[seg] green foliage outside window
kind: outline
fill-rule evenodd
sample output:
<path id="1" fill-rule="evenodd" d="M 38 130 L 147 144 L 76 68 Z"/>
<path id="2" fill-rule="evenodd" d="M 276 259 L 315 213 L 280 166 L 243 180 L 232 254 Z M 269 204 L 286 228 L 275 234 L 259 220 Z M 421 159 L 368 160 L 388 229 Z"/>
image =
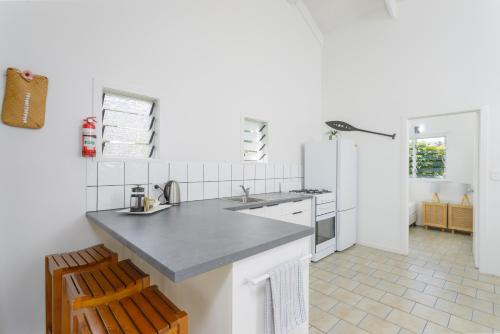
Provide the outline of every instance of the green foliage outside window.
<path id="1" fill-rule="evenodd" d="M 409 150 L 409 172 L 410 176 L 421 178 L 442 178 L 445 176 L 446 162 L 446 153 L 445 138 L 428 138 L 424 139 L 417 139 L 415 146 L 412 140 L 410 141 Z M 416 164 L 414 167 L 414 146 L 416 150 Z M 415 167 L 415 174 L 413 170 Z"/>

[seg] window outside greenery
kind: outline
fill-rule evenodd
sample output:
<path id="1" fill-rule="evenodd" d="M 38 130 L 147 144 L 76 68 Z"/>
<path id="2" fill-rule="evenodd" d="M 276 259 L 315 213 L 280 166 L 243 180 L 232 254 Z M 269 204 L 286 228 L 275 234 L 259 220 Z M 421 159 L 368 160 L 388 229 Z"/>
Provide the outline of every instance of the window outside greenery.
<path id="1" fill-rule="evenodd" d="M 423 138 L 410 140 L 409 145 L 409 173 L 410 177 L 423 178 L 444 178 L 446 170 L 446 137 L 436 137 L 434 138 Z"/>

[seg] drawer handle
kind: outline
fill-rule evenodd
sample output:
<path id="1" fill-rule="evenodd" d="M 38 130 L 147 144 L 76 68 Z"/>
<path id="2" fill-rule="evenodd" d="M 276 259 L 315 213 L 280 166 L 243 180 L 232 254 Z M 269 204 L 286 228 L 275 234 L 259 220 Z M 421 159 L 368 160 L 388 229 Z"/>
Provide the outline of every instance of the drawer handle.
<path id="1" fill-rule="evenodd" d="M 260 206 L 256 207 L 250 207 L 249 209 L 251 210 L 263 208 L 263 206 Z"/>
<path id="2" fill-rule="evenodd" d="M 291 213 L 294 215 L 302 213 L 304 211 L 298 211 L 296 212 Z"/>
<path id="3" fill-rule="evenodd" d="M 275 203 L 277 204 L 269 204 L 265 206 L 270 207 L 271 207 L 279 205 L 279 203 Z"/>
<path id="4" fill-rule="evenodd" d="M 305 201 L 302 199 L 298 200 L 294 200 L 293 202 L 295 203 Z"/>

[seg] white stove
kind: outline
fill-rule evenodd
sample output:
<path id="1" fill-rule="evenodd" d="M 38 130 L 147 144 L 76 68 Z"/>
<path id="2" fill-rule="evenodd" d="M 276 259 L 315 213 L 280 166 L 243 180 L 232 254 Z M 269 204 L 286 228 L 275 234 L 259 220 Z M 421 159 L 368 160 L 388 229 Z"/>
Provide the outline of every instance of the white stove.
<path id="1" fill-rule="evenodd" d="M 303 189 L 305 190 L 293 191 L 291 192 L 313 195 L 315 205 L 314 206 L 315 210 L 314 214 L 315 218 L 315 236 L 314 243 L 312 246 L 312 261 L 316 262 L 336 251 L 336 193 L 322 189 Z"/>

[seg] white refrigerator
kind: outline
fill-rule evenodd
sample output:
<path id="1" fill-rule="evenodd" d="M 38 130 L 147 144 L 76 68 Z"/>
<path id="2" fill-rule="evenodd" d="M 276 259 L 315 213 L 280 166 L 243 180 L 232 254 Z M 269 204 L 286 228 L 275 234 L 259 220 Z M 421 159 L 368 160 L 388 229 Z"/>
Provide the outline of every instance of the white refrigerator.
<path id="1" fill-rule="evenodd" d="M 344 250 L 355 244 L 357 240 L 357 215 L 358 159 L 357 146 L 351 139 L 345 138 L 337 138 L 334 140 L 317 143 L 309 143 L 305 145 L 305 188 L 312 189 L 324 189 L 332 191 L 336 194 L 336 210 L 335 229 L 336 247 L 338 251 Z"/>

